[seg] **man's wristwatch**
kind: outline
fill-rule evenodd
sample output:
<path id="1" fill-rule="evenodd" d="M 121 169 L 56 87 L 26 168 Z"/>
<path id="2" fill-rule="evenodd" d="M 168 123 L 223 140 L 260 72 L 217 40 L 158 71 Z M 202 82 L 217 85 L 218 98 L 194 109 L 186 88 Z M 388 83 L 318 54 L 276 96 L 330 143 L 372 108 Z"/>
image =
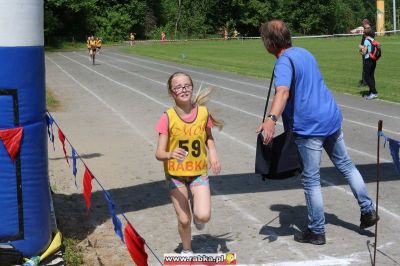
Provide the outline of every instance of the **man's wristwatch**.
<path id="1" fill-rule="evenodd" d="M 270 118 L 276 125 L 278 119 L 276 115 L 270 114 L 266 117 Z"/>

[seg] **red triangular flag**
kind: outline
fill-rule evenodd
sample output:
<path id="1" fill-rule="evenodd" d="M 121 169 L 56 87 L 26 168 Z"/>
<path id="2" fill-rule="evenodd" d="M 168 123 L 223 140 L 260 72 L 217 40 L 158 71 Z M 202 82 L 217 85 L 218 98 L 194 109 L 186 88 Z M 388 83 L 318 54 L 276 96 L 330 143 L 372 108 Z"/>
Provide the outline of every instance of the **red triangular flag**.
<path id="1" fill-rule="evenodd" d="M 85 171 L 83 181 L 83 193 L 85 200 L 87 208 L 88 209 L 90 209 L 91 205 L 91 200 L 90 202 L 91 197 L 92 187 L 91 180 L 92 182 L 93 177 L 91 173 L 85 165 Z"/>
<path id="2" fill-rule="evenodd" d="M 2 139 L 4 145 L 8 153 L 12 160 L 14 160 L 20 149 L 20 145 L 23 133 L 23 129 L 24 128 L 21 127 L 17 128 L 1 130 L 0 131 L 0 139 Z"/>
<path id="3" fill-rule="evenodd" d="M 58 132 L 59 140 L 60 140 L 62 144 L 63 150 L 67 163 L 69 164 L 68 158 L 66 153 L 65 142 L 65 137 L 63 133 L 60 129 L 61 128 L 58 128 Z"/>
<path id="4" fill-rule="evenodd" d="M 128 223 L 125 228 L 124 233 L 125 231 L 125 240 L 127 248 L 133 260 L 137 266 L 147 266 L 147 260 L 148 256 L 144 248 L 145 241 L 136 231 L 129 222 Z"/>

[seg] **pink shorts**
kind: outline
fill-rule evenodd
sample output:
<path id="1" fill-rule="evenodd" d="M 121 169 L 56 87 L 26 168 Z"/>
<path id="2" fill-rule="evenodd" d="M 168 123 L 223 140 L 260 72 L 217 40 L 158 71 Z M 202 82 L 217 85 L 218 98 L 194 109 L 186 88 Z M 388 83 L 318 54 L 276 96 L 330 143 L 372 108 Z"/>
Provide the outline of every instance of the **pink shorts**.
<path id="1" fill-rule="evenodd" d="M 180 177 L 176 176 L 166 175 L 166 184 L 168 189 L 171 190 L 182 187 L 187 186 L 191 187 L 189 188 L 191 189 L 196 186 L 204 185 L 205 186 L 209 186 L 209 179 L 208 175 L 190 176 L 186 176 Z"/>

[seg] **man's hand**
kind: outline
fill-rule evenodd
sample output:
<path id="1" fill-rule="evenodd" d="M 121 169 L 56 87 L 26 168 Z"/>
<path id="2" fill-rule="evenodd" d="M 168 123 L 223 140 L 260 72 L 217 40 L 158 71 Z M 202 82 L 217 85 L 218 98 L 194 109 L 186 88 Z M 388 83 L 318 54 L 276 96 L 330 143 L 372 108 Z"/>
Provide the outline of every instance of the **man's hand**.
<path id="1" fill-rule="evenodd" d="M 258 133 L 263 131 L 264 133 L 264 139 L 263 141 L 264 145 L 267 145 L 273 138 L 275 131 L 275 126 L 276 126 L 275 122 L 269 118 L 257 127 L 256 132 Z"/>

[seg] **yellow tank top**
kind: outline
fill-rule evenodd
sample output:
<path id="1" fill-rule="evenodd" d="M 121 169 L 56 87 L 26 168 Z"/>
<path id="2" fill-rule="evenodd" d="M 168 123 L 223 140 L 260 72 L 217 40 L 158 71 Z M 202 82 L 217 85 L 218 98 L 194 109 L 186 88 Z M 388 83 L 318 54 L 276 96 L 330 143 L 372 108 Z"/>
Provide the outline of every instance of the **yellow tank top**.
<path id="1" fill-rule="evenodd" d="M 177 176 L 195 176 L 207 174 L 207 158 L 206 141 L 207 137 L 206 128 L 209 114 L 207 108 L 204 106 L 198 106 L 195 119 L 191 122 L 186 122 L 182 120 L 173 108 L 168 109 L 166 113 L 168 117 L 169 139 L 168 137 L 167 152 L 172 151 L 178 147 L 185 149 L 188 153 L 187 157 L 181 162 L 177 161 L 176 159 L 172 159 L 164 161 L 164 171 L 170 175 Z"/>
<path id="2" fill-rule="evenodd" d="M 96 47 L 96 41 L 94 40 L 90 40 L 89 43 L 91 49 L 95 49 Z"/>

